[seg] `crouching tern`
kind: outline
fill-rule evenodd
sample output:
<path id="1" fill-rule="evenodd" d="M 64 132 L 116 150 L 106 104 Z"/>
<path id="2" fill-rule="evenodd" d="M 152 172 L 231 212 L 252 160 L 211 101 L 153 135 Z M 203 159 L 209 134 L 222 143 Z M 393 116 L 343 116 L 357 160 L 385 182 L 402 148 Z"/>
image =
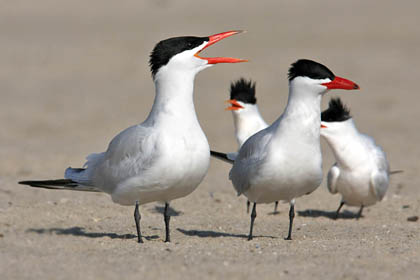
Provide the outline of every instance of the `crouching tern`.
<path id="1" fill-rule="evenodd" d="M 123 205 L 135 205 L 134 215 L 138 237 L 138 242 L 143 243 L 140 228 L 140 218 L 139 205 L 156 201 L 165 202 L 164 218 L 166 233 L 165 243 L 170 241 L 169 220 L 168 207 L 171 200 L 183 197 L 194 191 L 203 179 L 209 169 L 210 153 L 208 141 L 198 122 L 193 101 L 194 78 L 197 73 L 215 64 L 243 62 L 247 60 L 225 57 L 204 58 L 198 54 L 206 48 L 223 39 L 241 32 L 242 31 L 230 31 L 205 37 L 194 37 L 190 36 L 170 38 L 159 42 L 154 48 L 150 56 L 150 65 L 156 91 L 153 106 L 146 120 L 142 123 L 128 128 L 116 136 L 110 143 L 106 152 L 88 155 L 84 168 L 68 168 L 65 172 L 65 179 L 41 181 L 23 181 L 18 183 L 42 188 L 105 192 L 109 194 L 114 202 Z"/>
<path id="2" fill-rule="evenodd" d="M 328 109 L 322 112 L 321 117 L 321 136 L 325 139 L 335 156 L 336 162 L 330 169 L 328 173 L 327 182 L 328 189 L 332 194 L 339 193 L 342 195 L 342 200 L 336 212 L 336 218 L 338 218 L 339 212 L 343 205 L 356 206 L 360 207 L 357 218 L 360 218 L 364 207 L 372 205 L 382 200 L 388 188 L 391 173 L 398 173 L 402 171 L 390 171 L 386 155 L 382 148 L 377 145 L 372 137 L 361 133 L 357 129 L 354 121 L 350 114 L 350 110 L 338 98 L 330 100 Z"/>
<path id="3" fill-rule="evenodd" d="M 359 89 L 358 85 L 351 81 L 334 75 L 326 66 L 311 60 L 301 59 L 292 64 L 288 72 L 289 84 L 289 95 L 287 105 L 283 113 L 273 124 L 250 137 L 241 147 L 229 175 L 234 187 L 239 195 L 244 194 L 253 204 L 250 229 L 248 240 L 253 239 L 253 226 L 256 215 L 256 203 L 270 203 L 282 200 L 290 203 L 289 220 L 289 228 L 287 240 L 291 240 L 292 227 L 295 214 L 294 210 L 295 198 L 311 193 L 321 184 L 323 175 L 322 170 L 322 159 L 320 143 L 321 112 L 320 105 L 322 96 L 329 90 L 336 89 L 354 90 Z"/>

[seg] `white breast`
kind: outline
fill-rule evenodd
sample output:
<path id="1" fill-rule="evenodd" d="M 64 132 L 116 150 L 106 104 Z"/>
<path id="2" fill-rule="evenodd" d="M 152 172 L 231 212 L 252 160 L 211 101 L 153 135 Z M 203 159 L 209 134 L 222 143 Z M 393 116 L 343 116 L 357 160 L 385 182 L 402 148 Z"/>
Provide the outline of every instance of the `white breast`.
<path id="1" fill-rule="evenodd" d="M 209 146 L 206 138 L 203 133 L 199 133 L 195 130 L 181 134 L 168 131 L 160 133 L 155 149 L 154 158 L 150 160 L 148 168 L 138 173 L 134 172 L 125 179 L 120 181 L 112 193 L 112 198 L 114 202 L 126 205 L 130 205 L 137 201 L 141 204 L 154 201 L 168 201 L 185 196 L 192 192 L 197 187 L 204 177 L 207 172 L 209 165 Z M 137 163 L 134 159 L 131 163 L 133 166 L 132 171 Z M 131 169 L 125 165 L 124 170 Z"/>

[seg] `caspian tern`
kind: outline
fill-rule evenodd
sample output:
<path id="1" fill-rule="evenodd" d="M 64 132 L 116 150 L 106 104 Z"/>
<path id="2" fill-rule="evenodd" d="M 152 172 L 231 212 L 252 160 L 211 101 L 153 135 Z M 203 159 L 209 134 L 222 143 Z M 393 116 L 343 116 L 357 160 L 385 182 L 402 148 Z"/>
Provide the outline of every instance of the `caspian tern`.
<path id="1" fill-rule="evenodd" d="M 264 120 L 259 111 L 255 94 L 256 83 L 251 80 L 247 81 L 243 77 L 238 80 L 231 83 L 230 90 L 230 98 L 227 102 L 232 105 L 225 109 L 232 111 L 233 121 L 234 119 L 235 134 L 238 145 L 238 151 L 248 138 L 261 130 L 269 126 Z M 211 155 L 220 159 L 225 160 L 224 158 L 220 158 L 220 153 L 211 150 Z M 233 160 L 237 157 L 237 152 L 227 154 L 228 158 Z M 277 213 L 278 201 L 275 201 L 274 213 Z M 250 202 L 248 199 L 247 204 L 247 212 L 249 214 Z"/>
<path id="2" fill-rule="evenodd" d="M 336 219 L 340 210 L 344 204 L 351 206 L 356 206 L 361 207 L 356 217 L 360 219 L 364 207 L 372 205 L 378 201 L 382 200 L 388 188 L 390 175 L 389 166 L 385 153 L 382 148 L 377 145 L 373 138 L 358 131 L 347 107 L 345 107 L 339 98 L 330 100 L 328 109 L 322 112 L 321 117 L 321 136 L 326 140 L 334 154 L 336 162 L 331 168 L 328 173 L 327 184 L 329 191 L 334 194 L 338 192 L 343 196 L 341 202 L 336 212 Z"/>
<path id="3" fill-rule="evenodd" d="M 235 134 L 239 148 L 243 145 L 248 138 L 257 132 L 269 126 L 262 117 L 259 111 L 255 94 L 256 83 L 251 80 L 248 81 L 242 78 L 230 84 L 230 98 L 227 102 L 231 104 L 226 110 L 232 111 L 233 121 L 234 119 Z"/>
<path id="4" fill-rule="evenodd" d="M 241 32 L 242 31 L 230 31 L 205 37 L 194 37 L 190 36 L 170 38 L 159 42 L 155 47 L 150 56 L 150 66 L 156 90 L 155 100 L 149 115 L 143 123 L 130 127 L 118 134 L 110 143 L 106 152 L 88 155 L 84 168 L 68 168 L 65 172 L 65 179 L 41 181 L 24 181 L 19 183 L 41 188 L 92 191 L 98 191 L 108 193 L 114 202 L 123 205 L 135 205 L 134 214 L 139 243 L 143 242 L 141 238 L 139 205 L 156 201 L 165 202 L 164 218 L 166 233 L 165 243 L 170 241 L 168 206 L 170 201 L 187 195 L 196 189 L 208 171 L 210 156 L 209 144 L 205 135 L 201 128 L 196 115 L 193 100 L 194 79 L 197 73 L 215 64 L 222 63 L 234 63 L 247 61 L 241 59 L 222 57 L 207 58 L 199 56 L 200 52 L 217 42 L 223 39 Z"/>
<path id="5" fill-rule="evenodd" d="M 286 239 L 291 241 L 291 236 L 294 214 L 295 198 L 312 192 L 322 183 L 322 157 L 320 145 L 320 136 L 321 114 L 320 105 L 322 96 L 330 89 L 343 89 L 350 90 L 359 89 L 358 85 L 351 81 L 334 75 L 327 67 L 319 63 L 305 59 L 301 59 L 292 64 L 289 70 L 289 96 L 287 105 L 283 113 L 273 124 L 250 137 L 242 146 L 230 172 L 229 176 L 238 195 L 244 194 L 253 204 L 250 229 L 248 240 L 252 239 L 253 226 L 256 215 L 256 203 L 271 203 L 278 200 L 283 200 L 290 203 L 289 220 L 289 232 Z"/>

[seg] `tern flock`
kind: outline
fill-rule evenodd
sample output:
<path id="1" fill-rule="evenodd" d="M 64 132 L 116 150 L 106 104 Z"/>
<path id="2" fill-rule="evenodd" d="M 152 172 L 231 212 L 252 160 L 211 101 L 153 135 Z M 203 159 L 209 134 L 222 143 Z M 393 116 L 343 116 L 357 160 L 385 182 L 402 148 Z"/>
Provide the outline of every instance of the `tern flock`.
<path id="1" fill-rule="evenodd" d="M 337 160 L 328 173 L 328 188 L 331 193 L 341 193 L 342 199 L 337 215 L 344 204 L 360 207 L 359 216 L 363 208 L 383 199 L 388 186 L 390 173 L 384 151 L 369 136 L 359 133 L 347 107 L 338 99 L 332 99 L 327 110 L 321 113 L 321 99 L 328 92 L 335 89 L 356 90 L 360 87 L 350 80 L 336 76 L 330 69 L 320 63 L 306 59 L 299 59 L 290 66 L 288 73 L 289 86 L 288 101 L 283 113 L 270 126 L 263 120 L 256 105 L 255 83 L 242 79 L 232 84 L 229 110 L 233 112 L 236 136 L 239 148 L 237 152 L 227 154 L 210 150 L 209 144 L 197 118 L 193 101 L 194 79 L 197 73 L 218 63 L 240 63 L 248 60 L 226 57 L 203 57 L 199 54 L 208 47 L 242 31 L 229 31 L 205 37 L 183 36 L 160 41 L 150 54 L 150 66 L 155 87 L 155 99 L 149 115 L 144 122 L 127 128 L 112 139 L 106 151 L 89 155 L 83 168 L 67 168 L 63 179 L 22 181 L 18 183 L 33 187 L 51 189 L 101 192 L 108 193 L 114 202 L 123 205 L 134 206 L 134 216 L 139 244 L 143 242 L 141 231 L 139 205 L 157 201 L 164 202 L 165 243 L 170 241 L 170 225 L 169 204 L 172 200 L 186 196 L 196 189 L 207 173 L 210 162 L 210 154 L 231 164 L 229 177 L 238 195 L 244 195 L 253 204 L 248 239 L 252 239 L 257 204 L 284 201 L 290 203 L 288 240 L 292 239 L 292 228 L 295 215 L 295 198 L 309 194 L 316 190 L 323 180 L 320 138 L 325 138 Z"/>

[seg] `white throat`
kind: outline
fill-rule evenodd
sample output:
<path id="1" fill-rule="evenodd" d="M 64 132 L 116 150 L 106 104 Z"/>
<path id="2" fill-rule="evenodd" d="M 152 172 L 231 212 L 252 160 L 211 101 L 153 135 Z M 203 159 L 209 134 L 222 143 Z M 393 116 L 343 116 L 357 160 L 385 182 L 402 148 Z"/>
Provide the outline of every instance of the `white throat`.
<path id="1" fill-rule="evenodd" d="M 310 92 L 309 93 L 307 88 L 304 88 L 289 86 L 289 94 L 287 106 L 283 114 L 277 122 L 283 127 L 290 132 L 296 131 L 304 137 L 319 139 L 320 137 L 320 129 L 321 121 L 320 117 L 321 113 L 320 105 L 321 105 L 322 94 L 317 94 Z"/>
<path id="2" fill-rule="evenodd" d="M 170 71 L 170 69 L 160 69 L 156 75 L 154 80 L 156 93 L 153 105 L 150 113 L 145 122 L 146 123 L 151 125 L 160 124 L 158 123 L 172 120 L 177 121 L 193 121 L 198 123 L 193 100 L 193 96 L 195 72 Z"/>
<path id="3" fill-rule="evenodd" d="M 242 146 L 245 141 L 251 136 L 268 126 L 262 117 L 258 109 L 257 104 L 245 104 L 243 109 L 240 109 L 236 111 L 232 111 L 234 120 L 235 133 L 239 147 Z"/>
<path id="4" fill-rule="evenodd" d="M 355 167 L 360 166 L 367 160 L 367 156 L 364 152 L 363 145 L 362 146 L 359 139 L 361 135 L 358 131 L 354 123 L 353 118 L 345 121 L 337 123 L 334 128 L 335 132 L 331 132 L 331 136 L 328 132 L 322 132 L 321 134 L 327 142 L 331 148 L 336 159 L 338 164 L 343 167 L 351 169 Z"/>

